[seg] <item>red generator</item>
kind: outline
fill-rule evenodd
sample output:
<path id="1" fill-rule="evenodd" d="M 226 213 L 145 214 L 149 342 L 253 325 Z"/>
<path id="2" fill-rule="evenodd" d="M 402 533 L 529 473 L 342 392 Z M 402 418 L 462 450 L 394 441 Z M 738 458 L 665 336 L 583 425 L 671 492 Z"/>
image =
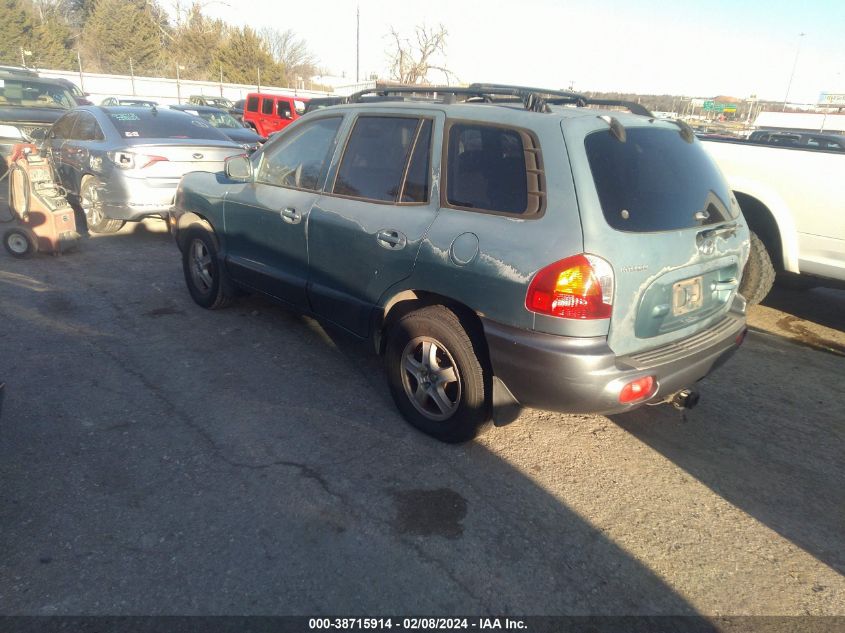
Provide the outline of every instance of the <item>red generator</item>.
<path id="1" fill-rule="evenodd" d="M 3 231 L 3 244 L 11 255 L 22 258 L 29 257 L 38 252 L 57 254 L 65 252 L 76 246 L 81 237 L 77 231 L 74 211 L 67 201 L 66 192 L 54 181 L 50 165 L 44 157 L 40 155 L 36 146 L 31 144 L 20 144 L 13 146 L 9 161 L 9 205 L 12 225 Z"/>

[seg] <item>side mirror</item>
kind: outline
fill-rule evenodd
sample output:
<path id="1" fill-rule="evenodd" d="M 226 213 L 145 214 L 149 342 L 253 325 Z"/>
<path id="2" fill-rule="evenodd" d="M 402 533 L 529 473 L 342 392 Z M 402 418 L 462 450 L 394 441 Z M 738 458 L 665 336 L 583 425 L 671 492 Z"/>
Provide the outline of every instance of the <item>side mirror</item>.
<path id="1" fill-rule="evenodd" d="M 30 138 L 34 141 L 39 143 L 44 141 L 48 136 L 48 131 L 43 128 L 34 128 L 29 134 Z"/>
<path id="2" fill-rule="evenodd" d="M 281 116 L 282 119 L 289 120 L 292 118 L 291 111 L 286 109 L 282 111 Z"/>
<path id="3" fill-rule="evenodd" d="M 227 158 L 224 163 L 226 176 L 233 181 L 242 182 L 248 182 L 252 181 L 253 175 L 253 167 L 251 162 L 246 155 L 238 155 Z"/>

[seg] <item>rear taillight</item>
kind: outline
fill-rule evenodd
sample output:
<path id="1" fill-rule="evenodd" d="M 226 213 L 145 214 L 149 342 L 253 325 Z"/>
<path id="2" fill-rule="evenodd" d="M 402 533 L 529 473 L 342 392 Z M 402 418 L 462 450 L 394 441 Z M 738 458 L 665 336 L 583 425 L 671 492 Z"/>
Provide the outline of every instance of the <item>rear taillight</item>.
<path id="1" fill-rule="evenodd" d="M 148 155 L 132 152 L 122 151 L 108 152 L 109 157 L 114 163 L 116 167 L 123 169 L 143 169 L 159 162 L 165 162 L 169 160 L 168 158 L 155 155 Z"/>
<path id="2" fill-rule="evenodd" d="M 612 310 L 614 279 L 612 267 L 604 259 L 588 254 L 579 254 L 554 263 L 540 270 L 531 281 L 526 297 L 526 306 L 530 311 L 562 318 L 575 319 L 601 319 L 610 318 Z"/>
<path id="3" fill-rule="evenodd" d="M 619 402 L 623 404 L 629 404 L 644 400 L 652 396 L 655 390 L 656 382 L 653 376 L 647 376 L 633 381 L 625 385 L 620 392 L 619 398 Z"/>

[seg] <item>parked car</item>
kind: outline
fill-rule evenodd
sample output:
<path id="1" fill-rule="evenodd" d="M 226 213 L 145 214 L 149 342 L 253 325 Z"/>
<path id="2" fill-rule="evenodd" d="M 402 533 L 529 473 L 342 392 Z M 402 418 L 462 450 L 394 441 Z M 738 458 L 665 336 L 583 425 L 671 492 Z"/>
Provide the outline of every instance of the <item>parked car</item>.
<path id="1" fill-rule="evenodd" d="M 343 104 L 345 97 L 321 97 L 319 98 L 311 98 L 306 105 L 303 114 L 306 114 L 313 111 L 318 110 L 335 105 Z"/>
<path id="2" fill-rule="evenodd" d="M 243 118 L 244 122 L 249 124 L 263 137 L 268 137 L 273 133 L 281 130 L 304 114 L 309 99 L 300 97 L 284 96 L 259 93 L 250 93 L 247 97 Z"/>
<path id="3" fill-rule="evenodd" d="M 144 107 L 151 108 L 159 105 L 157 102 L 150 100 L 131 98 L 124 98 L 108 97 L 102 101 L 100 105 L 105 106 L 116 106 L 139 107 Z"/>
<path id="4" fill-rule="evenodd" d="M 0 219 L 6 217 L 8 196 L 7 161 L 13 145 L 26 142 L 38 143 L 44 139 L 51 125 L 69 109 L 75 106 L 74 98 L 62 84 L 54 80 L 40 78 L 33 74 L 11 73 L 0 70 Z"/>
<path id="5" fill-rule="evenodd" d="M 24 75 L 34 77 L 39 77 L 38 73 L 34 70 L 29 68 L 19 66 L 9 65 L 0 65 L 0 73 L 7 73 L 11 74 Z"/>
<path id="6" fill-rule="evenodd" d="M 64 85 L 73 96 L 77 105 L 94 105 L 91 101 L 86 98 L 90 95 L 85 93 L 75 84 L 69 80 L 61 78 L 59 78 L 54 80 Z"/>
<path id="7" fill-rule="evenodd" d="M 845 135 L 817 132 L 795 131 L 779 131 L 757 130 L 749 134 L 748 141 L 763 144 L 782 146 L 845 152 Z"/>
<path id="8" fill-rule="evenodd" d="M 232 101 L 223 97 L 217 97 L 202 95 L 193 95 L 189 97 L 188 104 L 213 107 L 227 110 L 234 105 Z"/>
<path id="9" fill-rule="evenodd" d="M 89 230 L 100 234 L 118 231 L 126 221 L 137 221 L 149 216 L 165 216 L 170 209 L 179 180 L 187 172 L 197 170 L 220 171 L 225 158 L 242 153 L 243 149 L 202 119 L 182 112 L 159 108 L 83 106 L 75 109 L 61 117 L 51 129 L 43 146 L 62 185 L 85 214 Z"/>
<path id="10" fill-rule="evenodd" d="M 845 185 L 841 176 L 845 171 L 845 153 L 835 149 L 812 148 L 807 144 L 792 146 L 777 144 L 709 139 L 702 144 L 725 175 L 741 207 L 745 219 L 752 233 L 750 257 L 744 271 L 740 291 L 751 303 L 758 303 L 768 295 L 777 276 L 794 286 L 841 285 L 845 282 Z M 819 139 L 819 143 L 836 141 Z M 815 135 L 805 134 L 808 141 Z"/>
<path id="11" fill-rule="evenodd" d="M 200 117 L 206 121 L 213 127 L 223 133 L 232 140 L 238 143 L 249 153 L 256 151 L 266 140 L 255 132 L 252 128 L 238 121 L 226 111 L 219 108 L 193 105 L 183 105 L 179 106 L 170 106 L 170 108 Z"/>
<path id="12" fill-rule="evenodd" d="M 171 220 L 190 294 L 204 308 L 220 308 L 232 302 L 237 288 L 259 292 L 369 341 L 385 357 L 387 378 L 396 406 L 411 424 L 443 441 L 472 439 L 492 419 L 506 423 L 523 406 L 570 412 L 616 413 L 666 401 L 690 407 L 697 397 L 693 385 L 736 350 L 745 335 L 745 302 L 737 291 L 750 240 L 737 203 L 720 173 L 685 124 L 615 111 L 574 107 L 591 101 L 574 93 L 501 86 L 421 89 L 471 102 L 424 101 L 353 103 L 310 113 L 267 142 L 257 154 L 227 159 L 225 174 L 186 174 L 179 188 Z"/>
<path id="13" fill-rule="evenodd" d="M 232 107 L 227 111 L 240 122 L 243 123 L 243 111 L 245 106 L 246 100 L 242 99 L 235 102 Z"/>

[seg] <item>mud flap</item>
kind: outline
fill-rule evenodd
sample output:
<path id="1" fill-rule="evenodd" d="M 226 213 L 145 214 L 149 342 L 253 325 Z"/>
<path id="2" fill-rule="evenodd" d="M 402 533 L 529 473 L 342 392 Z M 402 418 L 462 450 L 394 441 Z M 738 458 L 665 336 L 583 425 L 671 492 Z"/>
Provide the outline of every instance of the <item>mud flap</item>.
<path id="1" fill-rule="evenodd" d="M 492 381 L 493 385 L 492 399 L 493 417 L 494 425 L 498 427 L 507 425 L 517 420 L 524 408 L 518 402 L 507 387 L 498 377 L 494 376 Z"/>

